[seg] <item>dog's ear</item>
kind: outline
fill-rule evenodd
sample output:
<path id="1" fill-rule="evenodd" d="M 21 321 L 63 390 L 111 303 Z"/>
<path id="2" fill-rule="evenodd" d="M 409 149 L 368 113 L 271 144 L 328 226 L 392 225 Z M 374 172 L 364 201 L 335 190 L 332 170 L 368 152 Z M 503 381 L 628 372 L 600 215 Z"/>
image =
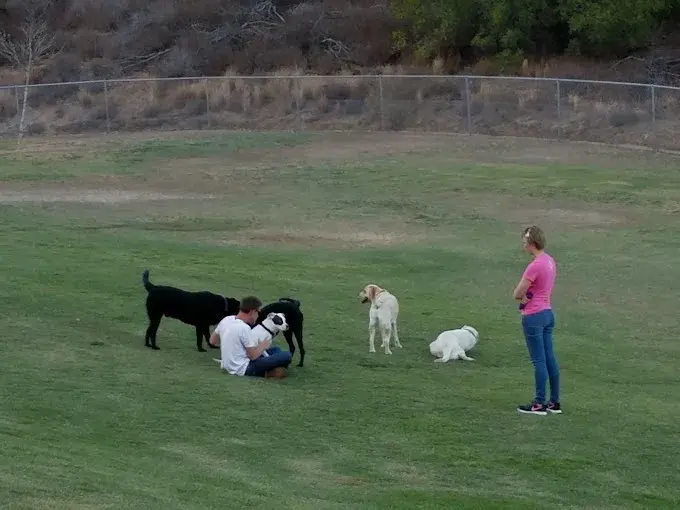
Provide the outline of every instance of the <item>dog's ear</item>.
<path id="1" fill-rule="evenodd" d="M 377 292 L 377 289 L 375 285 L 371 284 L 366 287 L 366 294 L 372 302 L 374 300 Z"/>
<path id="2" fill-rule="evenodd" d="M 270 312 L 267 316 L 267 319 L 272 320 L 273 320 L 275 316 L 276 318 L 276 314 L 274 312 Z"/>
<path id="3" fill-rule="evenodd" d="M 379 292 L 383 291 L 385 289 L 383 289 L 377 285 L 373 284 L 372 284 L 368 287 L 370 287 L 370 294 L 371 300 L 375 299 Z"/>
<path id="4" fill-rule="evenodd" d="M 284 325 L 283 324 L 283 320 L 279 315 L 275 315 L 272 319 L 272 321 L 275 325 L 280 326 Z"/>

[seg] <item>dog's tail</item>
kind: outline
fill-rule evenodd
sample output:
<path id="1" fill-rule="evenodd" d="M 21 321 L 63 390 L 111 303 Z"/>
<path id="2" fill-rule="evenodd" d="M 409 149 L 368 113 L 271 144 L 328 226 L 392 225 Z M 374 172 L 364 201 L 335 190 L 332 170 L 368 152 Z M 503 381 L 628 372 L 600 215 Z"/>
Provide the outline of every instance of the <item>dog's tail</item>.
<path id="1" fill-rule="evenodd" d="M 142 281 L 144 286 L 148 293 L 150 291 L 154 288 L 154 285 L 150 282 L 149 277 L 149 270 L 145 270 L 143 273 L 142 277 Z"/>
<path id="2" fill-rule="evenodd" d="M 301 304 L 299 300 L 293 299 L 294 298 L 282 297 L 284 298 L 279 298 L 279 301 L 282 302 L 287 302 L 292 303 L 295 307 L 299 309 Z"/>

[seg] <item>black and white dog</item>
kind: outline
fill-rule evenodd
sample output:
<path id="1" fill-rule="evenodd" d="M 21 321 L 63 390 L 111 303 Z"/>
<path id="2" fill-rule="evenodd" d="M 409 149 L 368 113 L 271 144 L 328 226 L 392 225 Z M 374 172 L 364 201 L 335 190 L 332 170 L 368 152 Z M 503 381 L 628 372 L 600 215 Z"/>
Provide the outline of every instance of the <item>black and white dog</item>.
<path id="1" fill-rule="evenodd" d="M 271 312 L 259 323 L 252 327 L 251 332 L 251 339 L 255 339 L 257 344 L 267 341 L 272 342 L 279 333 L 288 331 L 289 327 L 287 323 L 285 315 L 282 313 L 275 313 Z M 222 363 L 222 359 L 213 358 L 214 362 Z M 269 354 L 265 351 L 262 356 L 269 356 Z"/>
<path id="2" fill-rule="evenodd" d="M 203 337 L 210 347 L 214 347 L 209 344 L 210 331 L 208 327 L 216 325 L 225 317 L 229 315 L 236 315 L 239 310 L 239 301 L 232 298 L 226 298 L 208 291 L 191 292 L 169 286 L 153 285 L 149 279 L 149 271 L 145 270 L 142 277 L 142 281 L 147 292 L 146 307 L 149 323 L 145 337 L 145 346 L 157 350 L 156 336 L 162 317 L 165 316 L 179 320 L 184 323 L 195 327 L 196 333 L 196 343 L 198 351 L 207 352 L 202 346 Z"/>
<path id="3" fill-rule="evenodd" d="M 291 356 L 295 354 L 295 346 L 293 342 L 293 334 L 296 338 L 300 354 L 300 360 L 297 366 L 302 368 L 304 364 L 305 353 L 303 341 L 303 314 L 300 308 L 300 301 L 290 298 L 281 298 L 277 301 L 266 305 L 261 309 L 256 325 L 261 323 L 272 313 L 280 313 L 285 316 L 288 328 L 282 332 L 288 345 Z"/>

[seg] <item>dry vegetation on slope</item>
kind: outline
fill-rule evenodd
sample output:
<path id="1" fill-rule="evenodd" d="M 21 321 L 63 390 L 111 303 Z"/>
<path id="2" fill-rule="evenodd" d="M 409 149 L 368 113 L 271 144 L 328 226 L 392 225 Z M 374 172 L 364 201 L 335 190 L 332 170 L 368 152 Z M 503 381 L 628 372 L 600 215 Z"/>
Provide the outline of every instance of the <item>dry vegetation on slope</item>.
<path id="1" fill-rule="evenodd" d="M 28 98 L 25 124 L 28 134 L 159 128 L 345 129 L 428 130 L 502 134 L 610 141 L 679 149 L 675 119 L 680 115 L 680 91 L 660 90 L 653 99 L 648 89 L 561 84 L 559 112 L 554 82 L 471 80 L 441 76 L 456 71 L 484 75 L 503 73 L 529 76 L 604 79 L 644 80 L 650 69 L 633 58 L 614 65 L 581 59 L 558 57 L 529 62 L 506 53 L 466 62 L 459 58 L 438 58 L 426 66 L 416 65 L 406 52 L 394 52 L 393 34 L 405 24 L 396 20 L 387 2 L 326 0 L 302 2 L 258 0 L 224 1 L 54 0 L 51 5 L 48 27 L 58 53 L 34 64 L 29 81 L 39 83 L 130 77 L 224 76 L 228 78 L 178 83 L 147 82 L 130 84 L 100 84 L 33 88 Z M 23 96 L 21 88 L 0 89 L 0 131 L 6 136 L 14 136 L 18 129 Z M 36 3 L 9 0 L 0 26 L 12 27 L 27 16 L 24 7 Z M 334 74 L 325 78 L 252 80 L 227 77 L 251 73 L 279 75 Z M 16 68 L 3 67 L 0 77 L 5 84 L 22 84 L 26 76 Z M 396 78 L 393 74 L 435 74 L 438 78 Z M 382 81 L 354 76 L 360 73 L 384 74 Z"/>
<path id="2" fill-rule="evenodd" d="M 366 129 L 466 132 L 468 128 L 468 106 L 464 79 L 452 77 L 412 78 L 385 75 L 380 79 L 349 76 L 261 79 L 230 78 L 169 83 L 156 81 L 117 84 L 109 83 L 105 92 L 103 84 L 37 88 L 29 96 L 27 126 L 31 134 L 77 133 L 89 131 L 159 129 L 198 129 L 205 128 L 283 130 Z M 652 120 L 651 99 L 647 89 L 562 83 L 559 120 L 556 101 L 555 84 L 550 82 L 511 82 L 487 79 L 469 79 L 470 126 L 473 132 L 481 134 L 544 137 L 632 144 L 679 149 L 680 91 L 660 90 L 655 98 L 656 117 Z M 19 100 L 15 90 L 0 91 L 0 125 L 6 137 L 16 134 Z M 300 71 L 292 69 L 281 72 L 290 75 Z"/>

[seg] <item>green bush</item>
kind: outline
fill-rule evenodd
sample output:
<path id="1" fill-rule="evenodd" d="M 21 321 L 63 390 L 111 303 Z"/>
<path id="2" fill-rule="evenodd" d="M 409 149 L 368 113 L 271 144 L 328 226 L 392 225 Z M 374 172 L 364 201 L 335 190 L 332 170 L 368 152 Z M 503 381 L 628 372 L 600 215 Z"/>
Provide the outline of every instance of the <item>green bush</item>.
<path id="1" fill-rule="evenodd" d="M 562 54 L 566 52 L 596 57 L 609 57 L 621 55 L 647 46 L 654 34 L 670 21 L 678 21 L 680 11 L 678 0 L 390 0 L 391 12 L 405 24 L 394 36 L 399 50 L 410 49 L 421 57 L 455 53 L 470 48 L 479 56 L 489 56 L 497 54 Z"/>

